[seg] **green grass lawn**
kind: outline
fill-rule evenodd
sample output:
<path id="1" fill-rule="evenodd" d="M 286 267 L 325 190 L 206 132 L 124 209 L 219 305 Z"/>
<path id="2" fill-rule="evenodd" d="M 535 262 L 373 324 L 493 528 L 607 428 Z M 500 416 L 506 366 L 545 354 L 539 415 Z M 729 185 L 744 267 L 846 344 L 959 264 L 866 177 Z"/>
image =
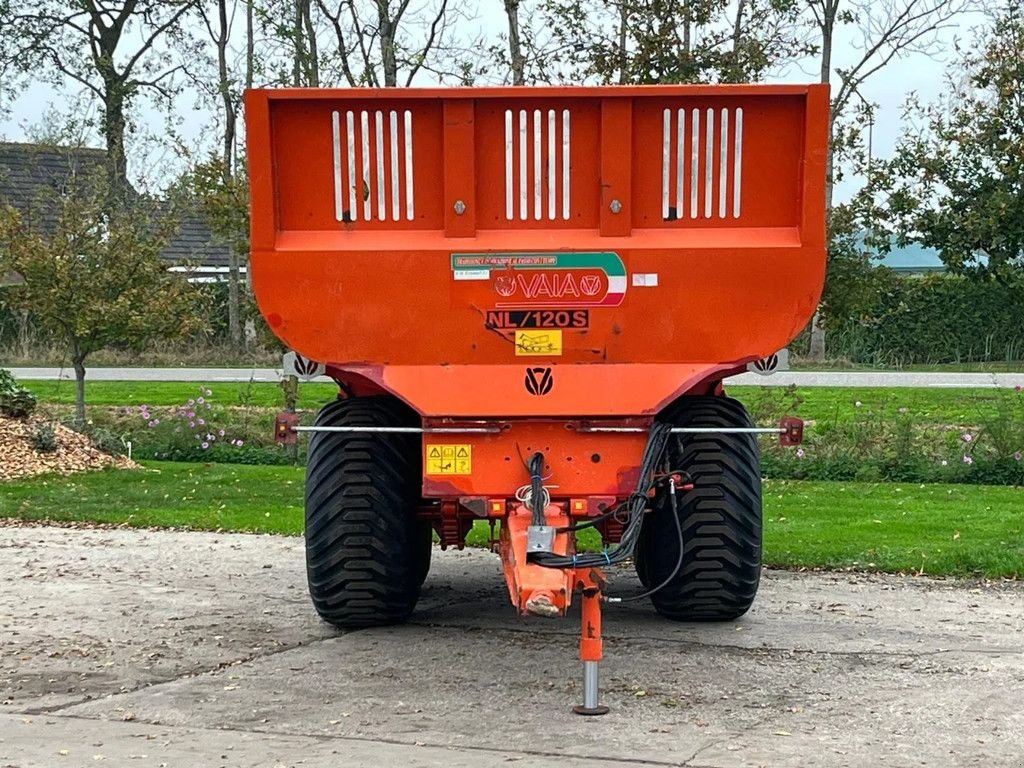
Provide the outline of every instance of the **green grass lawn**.
<path id="1" fill-rule="evenodd" d="M 198 397 L 201 389 L 212 391 L 211 400 L 221 406 L 241 405 L 279 409 L 283 407 L 283 392 L 275 383 L 241 383 L 221 382 L 217 383 L 179 382 L 93 381 L 86 380 L 86 401 L 88 406 L 115 406 L 136 405 L 163 406 L 183 405 L 188 399 Z M 19 381 L 34 393 L 41 402 L 69 405 L 75 403 L 75 383 L 71 381 L 27 380 Z M 332 383 L 304 383 L 299 386 L 300 407 L 313 409 L 318 408 L 336 396 L 339 389 Z"/>
<path id="2" fill-rule="evenodd" d="M 972 425 L 996 413 L 999 401 L 1013 395 L 1012 391 L 981 389 L 807 387 L 798 389 L 797 395 L 802 401 L 794 408 L 790 403 L 791 399 L 782 388 L 742 387 L 729 387 L 729 393 L 747 404 L 754 412 L 791 413 L 808 420 L 850 420 L 882 411 L 892 414 L 905 407 L 918 421 L 934 423 Z M 211 401 L 221 406 L 242 405 L 275 409 L 283 407 L 282 392 L 275 383 L 222 383 L 204 384 L 181 382 L 117 382 L 99 381 L 87 383 L 87 403 L 91 406 L 117 406 L 146 404 L 152 406 L 180 405 L 199 394 L 200 387 L 212 391 Z M 25 380 L 24 384 L 43 402 L 68 405 L 74 402 L 74 382 Z M 315 410 L 336 396 L 337 388 L 331 383 L 307 383 L 299 386 L 300 408 Z"/>
<path id="3" fill-rule="evenodd" d="M 891 418 L 904 407 L 915 421 L 939 424 L 973 425 L 998 413 L 1000 403 L 1006 404 L 1008 400 L 1015 397 L 1013 390 L 1003 389 L 952 388 L 795 387 L 796 396 L 802 401 L 791 411 L 807 420 L 824 421 L 846 421 L 869 418 L 870 414 L 886 414 Z M 777 404 L 768 411 L 776 411 L 787 398 L 781 388 L 728 387 L 728 393 L 744 402 L 754 412 L 758 412 L 758 403 Z M 1024 374 L 1020 381 L 1024 385 Z"/>
<path id="4" fill-rule="evenodd" d="M 840 569 L 844 568 L 943 575 L 1006 577 L 1024 577 L 1024 489 L 1006 487 L 771 481 L 765 483 L 765 563 L 772 566 Z M 130 525 L 299 534 L 303 524 L 302 502 L 303 470 L 291 467 L 185 464 L 151 461 L 143 471 L 108 471 L 65 477 L 46 477 L 0 483 L 0 516 L 32 520 L 87 521 Z M 486 540 L 486 526 L 477 526 L 469 542 L 482 545 Z"/>

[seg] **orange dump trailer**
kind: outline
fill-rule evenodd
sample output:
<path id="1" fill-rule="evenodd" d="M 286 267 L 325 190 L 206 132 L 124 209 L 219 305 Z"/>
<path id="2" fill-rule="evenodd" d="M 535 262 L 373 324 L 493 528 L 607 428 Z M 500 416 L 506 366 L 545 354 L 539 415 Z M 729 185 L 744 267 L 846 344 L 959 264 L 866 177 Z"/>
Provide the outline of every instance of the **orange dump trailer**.
<path id="1" fill-rule="evenodd" d="M 473 523 L 488 520 L 513 603 L 524 615 L 562 615 L 575 594 L 583 594 L 584 713 L 596 713 L 601 603 L 643 597 L 670 620 L 729 620 L 747 611 L 757 590 L 761 552 L 761 502 L 758 431 L 800 440 L 798 421 L 758 430 L 738 402 L 725 396 L 722 380 L 787 345 L 810 320 L 820 296 L 825 272 L 825 174 L 828 116 L 827 87 L 790 85 L 371 90 L 254 90 L 246 98 L 252 209 L 252 284 L 265 321 L 289 348 L 324 365 L 340 392 L 309 427 L 283 422 L 280 435 L 311 431 L 306 492 L 307 564 L 312 601 L 325 620 L 346 627 L 401 622 L 411 615 L 430 563 L 432 535 L 444 546 L 462 547 Z M 607 581 L 614 565 L 633 562 L 645 592 L 622 596 Z M 578 551 L 576 534 L 591 527 L 601 535 L 600 551 Z"/>

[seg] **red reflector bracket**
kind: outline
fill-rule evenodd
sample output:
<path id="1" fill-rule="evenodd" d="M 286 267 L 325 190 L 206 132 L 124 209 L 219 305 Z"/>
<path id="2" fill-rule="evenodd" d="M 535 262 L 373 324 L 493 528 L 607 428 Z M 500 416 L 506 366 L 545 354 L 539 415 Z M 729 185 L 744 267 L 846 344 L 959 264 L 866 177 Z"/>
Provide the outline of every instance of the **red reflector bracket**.
<path id="1" fill-rule="evenodd" d="M 297 443 L 298 436 L 295 428 L 299 422 L 299 414 L 288 412 L 281 412 L 276 416 L 275 421 L 274 434 L 275 442 L 282 445 L 288 445 Z"/>
<path id="2" fill-rule="evenodd" d="M 784 446 L 800 445 L 803 439 L 804 423 L 801 419 L 793 417 L 783 417 L 780 422 L 780 444 Z"/>

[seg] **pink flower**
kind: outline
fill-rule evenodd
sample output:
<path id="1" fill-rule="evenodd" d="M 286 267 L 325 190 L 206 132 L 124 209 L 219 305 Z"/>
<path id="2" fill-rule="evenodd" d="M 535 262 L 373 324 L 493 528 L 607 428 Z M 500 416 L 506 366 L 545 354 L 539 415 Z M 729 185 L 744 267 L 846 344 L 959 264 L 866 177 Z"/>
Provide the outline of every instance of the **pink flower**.
<path id="1" fill-rule="evenodd" d="M 973 458 L 969 455 L 964 455 L 963 458 L 963 462 L 968 465 L 972 465 L 973 463 Z"/>
<path id="2" fill-rule="evenodd" d="M 196 425 L 194 421 L 190 421 L 189 424 L 190 428 L 195 428 Z"/>
<path id="3" fill-rule="evenodd" d="M 188 419 L 195 419 L 195 415 L 194 411 L 190 411 L 186 413 Z"/>
<path id="4" fill-rule="evenodd" d="M 972 435 L 968 433 L 964 433 L 962 436 L 963 441 L 967 443 L 971 443 L 973 439 Z"/>
<path id="5" fill-rule="evenodd" d="M 1014 386 L 1014 391 L 1018 393 L 1021 393 L 1022 389 L 1022 384 L 1018 384 Z"/>
<path id="6" fill-rule="evenodd" d="M 237 442 L 237 447 L 242 447 L 244 444 L 242 440 L 240 438 Z"/>
<path id="7" fill-rule="evenodd" d="M 204 442 L 201 444 L 201 448 L 205 450 L 209 448 L 209 444 L 210 443 Z"/>

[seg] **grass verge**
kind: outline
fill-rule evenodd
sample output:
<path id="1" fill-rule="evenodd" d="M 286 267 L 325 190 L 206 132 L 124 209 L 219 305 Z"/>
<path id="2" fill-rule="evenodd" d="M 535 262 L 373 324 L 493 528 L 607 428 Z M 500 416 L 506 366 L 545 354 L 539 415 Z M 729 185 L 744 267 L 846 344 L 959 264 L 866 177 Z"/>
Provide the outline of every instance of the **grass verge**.
<path id="1" fill-rule="evenodd" d="M 1024 489 L 1006 487 L 783 481 L 765 481 L 765 564 L 778 567 L 869 570 L 947 575 L 1019 578 L 1024 575 Z M 149 462 L 144 470 L 103 472 L 0 483 L 0 516 L 9 518 L 274 533 L 296 535 L 302 532 L 303 469 L 291 467 Z M 488 530 L 479 524 L 470 535 L 470 544 L 485 545 Z M 589 538 L 582 543 L 592 548 L 597 542 Z"/>

